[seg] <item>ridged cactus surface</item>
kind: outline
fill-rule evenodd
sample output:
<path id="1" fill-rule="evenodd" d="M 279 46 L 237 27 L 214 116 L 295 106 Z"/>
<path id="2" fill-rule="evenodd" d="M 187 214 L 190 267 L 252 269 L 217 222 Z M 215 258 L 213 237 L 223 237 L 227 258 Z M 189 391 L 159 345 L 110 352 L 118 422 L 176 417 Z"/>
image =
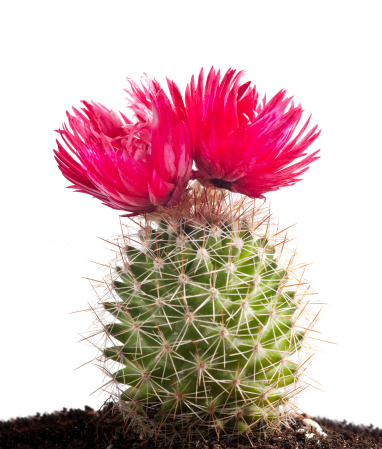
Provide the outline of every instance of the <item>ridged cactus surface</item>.
<path id="1" fill-rule="evenodd" d="M 249 214 L 235 212 L 200 218 L 185 216 L 153 219 L 141 226 L 140 231 L 119 241 L 121 251 L 107 298 L 101 301 L 108 319 L 102 325 L 109 343 L 104 353 L 107 363 L 114 368 L 108 371 L 122 410 L 138 430 L 147 434 L 164 435 L 249 434 L 268 427 L 276 428 L 282 420 L 290 399 L 298 390 L 299 365 L 295 356 L 301 346 L 304 334 L 293 325 L 301 301 L 295 290 L 296 281 L 291 279 L 290 260 L 280 265 L 285 239 L 278 242 L 272 238 L 262 215 L 254 210 Z"/>

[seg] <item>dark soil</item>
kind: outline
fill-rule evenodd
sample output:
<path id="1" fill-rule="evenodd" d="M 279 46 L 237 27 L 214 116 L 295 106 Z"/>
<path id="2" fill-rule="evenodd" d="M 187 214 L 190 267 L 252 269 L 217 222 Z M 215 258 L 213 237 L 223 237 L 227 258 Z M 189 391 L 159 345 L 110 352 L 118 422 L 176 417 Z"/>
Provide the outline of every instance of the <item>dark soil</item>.
<path id="1" fill-rule="evenodd" d="M 33 417 L 12 419 L 6 422 L 0 422 L 0 449 L 151 449 L 155 449 L 154 441 L 141 439 L 136 435 L 126 430 L 126 426 L 118 415 L 111 413 L 110 405 L 97 412 L 88 407 L 83 410 L 65 410 L 51 414 L 37 415 Z M 324 438 L 318 435 L 308 439 L 304 433 L 299 433 L 295 430 L 303 427 L 302 423 L 297 419 L 293 429 L 283 429 L 282 434 L 276 433 L 260 441 L 254 440 L 252 447 L 248 441 L 243 443 L 211 440 L 194 442 L 188 445 L 174 444 L 171 449 L 239 449 L 264 448 L 301 449 L 308 448 L 331 449 L 335 448 L 362 449 L 382 449 L 382 429 L 373 428 L 373 426 L 358 426 L 344 422 L 337 422 L 322 418 L 314 418 L 321 426 L 328 436 Z"/>

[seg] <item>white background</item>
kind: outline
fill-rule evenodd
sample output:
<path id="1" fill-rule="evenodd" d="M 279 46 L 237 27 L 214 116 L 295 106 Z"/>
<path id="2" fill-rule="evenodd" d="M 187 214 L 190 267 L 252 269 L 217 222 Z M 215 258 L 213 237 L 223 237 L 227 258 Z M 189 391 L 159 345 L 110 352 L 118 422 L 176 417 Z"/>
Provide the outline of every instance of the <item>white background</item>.
<path id="1" fill-rule="evenodd" d="M 323 344 L 310 370 L 322 385 L 324 392 L 311 389 L 302 395 L 300 407 L 310 414 L 382 426 L 381 398 L 381 317 L 382 313 L 380 208 L 381 182 L 381 31 L 379 1 L 181 1 L 72 1 L 22 1 L 2 2 L 1 15 L 1 217 L 0 419 L 87 405 L 97 408 L 108 398 L 107 393 L 88 395 L 100 386 L 103 376 L 92 364 L 73 370 L 93 357 L 92 347 L 75 343 L 88 326 L 87 314 L 69 314 L 84 308 L 91 297 L 89 283 L 80 276 L 97 277 L 96 265 L 88 261 L 107 262 L 107 247 L 97 236 L 106 238 L 119 231 L 118 212 L 104 207 L 97 201 L 64 188 L 69 184 L 61 175 L 53 158 L 56 130 L 65 119 L 65 111 L 83 99 L 100 101 L 110 108 L 125 110 L 126 75 L 138 81 L 144 71 L 163 83 L 166 75 L 175 80 L 183 91 L 192 73 L 211 67 L 246 69 L 247 75 L 268 97 L 285 87 L 324 130 L 315 148 L 322 148 L 320 161 L 314 163 L 302 182 L 268 196 L 275 216 L 286 226 L 297 223 L 289 235 L 295 237 L 301 257 L 311 264 L 308 277 L 326 305 L 318 325 L 324 339 L 335 341 L 337 345 Z"/>

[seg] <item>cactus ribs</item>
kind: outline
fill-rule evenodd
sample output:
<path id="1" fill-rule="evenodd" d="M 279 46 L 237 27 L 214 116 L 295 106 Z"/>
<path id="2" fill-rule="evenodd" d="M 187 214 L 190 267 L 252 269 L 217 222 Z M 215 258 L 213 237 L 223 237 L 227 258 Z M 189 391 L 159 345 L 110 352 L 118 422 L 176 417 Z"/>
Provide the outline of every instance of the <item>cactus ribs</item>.
<path id="1" fill-rule="evenodd" d="M 98 295 L 96 302 L 91 308 L 95 315 L 94 345 L 102 350 L 97 360 L 108 378 L 102 388 L 112 394 L 126 419 L 130 420 L 134 429 L 142 434 L 171 442 L 176 438 L 221 437 L 232 434 L 242 434 L 252 439 L 257 432 L 266 433 L 277 431 L 281 424 L 287 424 L 297 408 L 293 398 L 308 385 L 302 377 L 311 357 L 309 339 L 316 317 L 309 313 L 310 286 L 303 280 L 304 266 L 295 261 L 295 252 L 287 249 L 286 234 L 273 228 L 267 208 L 255 206 L 255 201 L 213 188 L 195 187 L 187 192 L 179 208 L 170 212 L 147 215 L 136 230 L 113 240 L 117 255 L 95 289 Z"/>

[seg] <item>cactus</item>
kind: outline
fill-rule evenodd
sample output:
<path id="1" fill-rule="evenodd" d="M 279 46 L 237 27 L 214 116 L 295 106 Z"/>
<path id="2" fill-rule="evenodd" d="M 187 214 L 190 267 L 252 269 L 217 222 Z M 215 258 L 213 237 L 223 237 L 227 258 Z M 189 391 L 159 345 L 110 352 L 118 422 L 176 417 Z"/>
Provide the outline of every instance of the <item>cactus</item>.
<path id="1" fill-rule="evenodd" d="M 295 253 L 286 250 L 287 236 L 272 225 L 269 213 L 254 203 L 267 192 L 295 184 L 318 156 L 316 151 L 309 154 L 306 149 L 318 138 L 317 126 L 308 128 L 310 118 L 298 128 L 304 110 L 282 90 L 269 101 L 258 102 L 258 92 L 250 82 L 241 83 L 243 71 L 228 70 L 224 76 L 212 68 L 204 84 L 202 69 L 196 82 L 193 76 L 183 97 L 175 83 L 168 79 L 169 98 L 156 80 L 146 76 L 141 87 L 130 80 L 129 107 L 134 113 L 133 120 L 98 103 L 86 102 L 81 110 L 73 109 L 75 115 L 68 114 L 69 126 L 64 125 L 59 133 L 67 149 L 59 141 L 55 156 L 62 174 L 72 183 L 70 187 L 95 197 L 111 208 L 123 211 L 136 225 L 138 229 L 113 241 L 117 255 L 97 292 L 97 304 L 91 308 L 96 318 L 97 329 L 93 335 L 93 342 L 101 352 L 102 369 L 110 378 L 105 386 L 113 393 L 124 416 L 143 435 L 188 438 L 213 434 L 248 435 L 288 424 L 295 406 L 292 400 L 305 384 L 301 377 L 306 367 L 303 348 L 316 319 L 310 320 L 304 296 L 311 292 L 303 279 L 304 265 L 295 265 Z"/>
<path id="2" fill-rule="evenodd" d="M 269 217 L 262 208 L 256 207 L 221 191 L 193 188 L 176 212 L 147 216 L 137 233 L 118 239 L 120 254 L 107 284 L 107 295 L 101 295 L 100 301 L 105 313 L 98 317 L 107 340 L 104 352 L 105 371 L 110 377 L 110 384 L 125 415 L 141 433 L 158 436 L 222 434 L 250 434 L 262 429 L 277 427 L 290 418 L 287 411 L 291 399 L 298 390 L 299 369 L 298 354 L 304 339 L 304 332 L 293 325 L 303 297 L 295 288 L 302 284 L 293 271 L 293 253 L 286 257 L 285 236 L 272 236 Z"/>

